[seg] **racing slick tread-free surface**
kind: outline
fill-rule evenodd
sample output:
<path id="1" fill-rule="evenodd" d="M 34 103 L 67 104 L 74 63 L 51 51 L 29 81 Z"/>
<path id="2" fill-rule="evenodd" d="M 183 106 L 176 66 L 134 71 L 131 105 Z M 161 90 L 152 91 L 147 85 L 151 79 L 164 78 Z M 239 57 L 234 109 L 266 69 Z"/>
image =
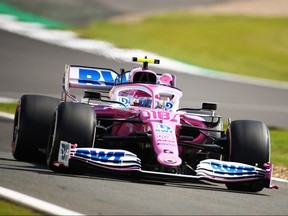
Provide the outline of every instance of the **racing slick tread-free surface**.
<path id="1" fill-rule="evenodd" d="M 51 123 L 52 117 L 60 101 L 59 99 L 46 96 L 38 95 L 23 95 L 20 99 L 16 109 L 14 121 L 13 132 L 12 149 L 12 153 L 15 159 L 25 161 L 37 161 L 45 159 L 45 155 L 38 151 L 39 148 L 46 148 L 48 141 L 49 131 Z"/>
<path id="2" fill-rule="evenodd" d="M 269 162 L 270 156 L 270 138 L 269 131 L 267 127 L 264 123 L 260 121 L 246 120 L 238 120 L 236 121 L 232 121 L 230 126 L 228 129 L 228 133 L 230 144 L 230 161 L 243 163 L 258 167 L 263 168 L 264 163 Z M 263 190 L 263 183 L 255 181 L 257 182 L 239 183 L 227 183 L 226 185 L 228 189 L 246 191 L 255 192 Z"/>
<path id="3" fill-rule="evenodd" d="M 92 147 L 94 139 L 96 132 L 96 114 L 92 108 L 89 105 L 70 102 L 64 102 L 59 105 L 54 117 L 55 122 L 51 128 L 50 133 L 49 141 L 47 149 L 47 163 L 50 169 L 56 172 L 64 173 L 72 171 L 64 167 L 56 167 L 53 163 L 58 160 L 58 154 L 61 141 L 66 141 L 73 144 L 77 144 L 77 147 Z"/>

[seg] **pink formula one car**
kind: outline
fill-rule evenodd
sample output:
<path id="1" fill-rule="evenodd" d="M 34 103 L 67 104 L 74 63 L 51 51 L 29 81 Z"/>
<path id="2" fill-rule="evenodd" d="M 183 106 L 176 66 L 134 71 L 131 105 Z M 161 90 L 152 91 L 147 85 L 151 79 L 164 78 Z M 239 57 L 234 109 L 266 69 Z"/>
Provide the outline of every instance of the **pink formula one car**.
<path id="1" fill-rule="evenodd" d="M 201 109 L 179 108 L 182 91 L 176 87 L 176 76 L 169 74 L 158 74 L 148 68 L 149 63 L 159 64 L 159 60 L 133 57 L 133 61 L 142 62 L 144 66 L 128 71 L 122 70 L 120 74 L 106 68 L 66 65 L 63 81 L 63 91 L 61 99 L 38 95 L 23 95 L 19 101 L 15 115 L 12 148 L 13 155 L 16 159 L 25 161 L 46 159 L 48 165 L 51 170 L 62 173 L 85 172 L 87 167 L 119 173 L 126 173 L 130 175 L 145 178 L 161 179 L 165 181 L 180 179 L 186 181 L 205 180 L 226 184 L 228 189 L 257 192 L 265 188 L 272 188 L 271 179 L 273 166 L 269 163 L 270 155 L 270 139 L 268 129 L 263 122 L 247 120 L 228 121 L 228 129 L 224 131 L 221 116 L 216 114 L 217 104 L 211 103 L 203 103 Z M 86 89 L 79 100 L 71 90 Z"/>

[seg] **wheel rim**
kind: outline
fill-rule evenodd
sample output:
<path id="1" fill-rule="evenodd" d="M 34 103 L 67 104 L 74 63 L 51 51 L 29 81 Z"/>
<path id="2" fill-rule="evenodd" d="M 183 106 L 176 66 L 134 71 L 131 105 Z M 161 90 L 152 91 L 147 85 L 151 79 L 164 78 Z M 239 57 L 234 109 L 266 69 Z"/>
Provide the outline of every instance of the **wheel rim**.
<path id="1" fill-rule="evenodd" d="M 14 154 L 16 150 L 17 146 L 18 137 L 19 133 L 20 116 L 20 107 L 21 106 L 17 105 L 16 113 L 14 118 L 13 135 L 11 146 L 12 153 Z"/>

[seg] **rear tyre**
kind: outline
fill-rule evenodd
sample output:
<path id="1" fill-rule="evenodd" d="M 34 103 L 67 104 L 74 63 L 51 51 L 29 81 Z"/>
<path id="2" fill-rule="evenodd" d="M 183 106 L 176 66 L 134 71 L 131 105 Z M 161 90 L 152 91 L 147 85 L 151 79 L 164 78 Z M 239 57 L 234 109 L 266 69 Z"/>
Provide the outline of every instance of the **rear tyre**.
<path id="1" fill-rule="evenodd" d="M 46 96 L 36 95 L 23 95 L 20 99 L 17 106 L 14 117 L 13 136 L 12 142 L 11 144 L 12 154 L 15 159 L 23 161 L 29 161 L 38 162 L 42 160 L 45 161 L 45 154 L 40 152 L 39 149 L 46 149 L 49 133 L 50 126 L 52 117 L 60 101 L 59 99 Z"/>
<path id="2" fill-rule="evenodd" d="M 258 167 L 263 168 L 265 163 L 269 162 L 270 158 L 270 138 L 269 131 L 266 125 L 260 121 L 244 120 L 238 120 L 232 122 L 228 129 L 228 134 L 227 134 L 230 144 L 230 161 L 243 163 Z M 226 187 L 231 190 L 247 191 L 252 192 L 256 192 L 261 191 L 264 187 L 264 182 L 258 181 L 250 181 L 252 182 L 227 183 Z"/>
<path id="3" fill-rule="evenodd" d="M 50 134 L 47 149 L 47 164 L 49 168 L 55 172 L 62 173 L 69 173 L 74 172 L 72 167 L 69 166 L 69 168 L 57 165 L 58 157 L 59 150 L 61 141 L 66 141 L 70 143 L 77 144 L 77 147 L 91 147 L 93 146 L 96 130 L 96 113 L 89 105 L 70 102 L 62 102 L 58 107 L 53 119 L 54 119 L 50 130 Z"/>

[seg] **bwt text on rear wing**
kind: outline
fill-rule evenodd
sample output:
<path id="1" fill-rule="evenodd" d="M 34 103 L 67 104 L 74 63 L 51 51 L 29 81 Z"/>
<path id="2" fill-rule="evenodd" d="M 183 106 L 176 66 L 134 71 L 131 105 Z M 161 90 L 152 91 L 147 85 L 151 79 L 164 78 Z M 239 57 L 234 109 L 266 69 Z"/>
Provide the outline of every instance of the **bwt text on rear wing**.
<path id="1" fill-rule="evenodd" d="M 69 65 L 65 65 L 65 71 L 63 79 L 63 83 L 62 87 L 63 89 L 62 96 L 62 100 L 66 100 L 67 95 L 68 96 L 73 100 L 76 98 L 70 93 L 70 88 L 87 89 L 104 90 L 109 91 L 115 84 L 119 78 L 119 74 L 111 69 L 105 68 L 91 67 L 85 66 Z"/>

